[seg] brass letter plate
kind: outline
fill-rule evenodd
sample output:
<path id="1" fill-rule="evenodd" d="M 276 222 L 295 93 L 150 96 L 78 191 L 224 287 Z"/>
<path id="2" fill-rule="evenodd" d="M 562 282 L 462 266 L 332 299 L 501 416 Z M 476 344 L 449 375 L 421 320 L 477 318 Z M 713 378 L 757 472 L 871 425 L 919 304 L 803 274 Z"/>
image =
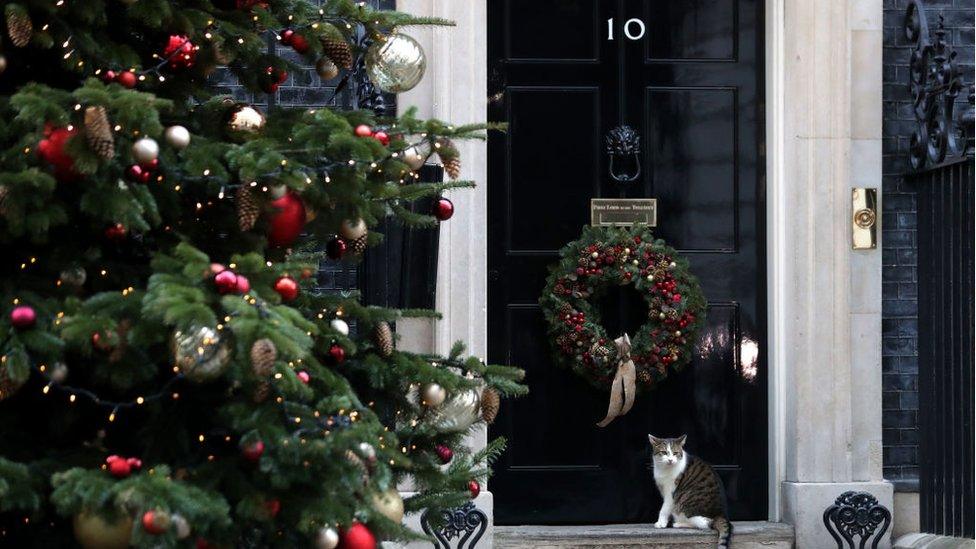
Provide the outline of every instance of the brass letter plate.
<path id="1" fill-rule="evenodd" d="M 876 249 L 877 245 L 877 188 L 853 188 L 852 193 L 852 247 L 856 250 Z"/>
<path id="2" fill-rule="evenodd" d="M 622 199 L 592 198 L 591 203 L 591 225 L 595 227 L 606 226 L 631 226 L 637 224 L 642 224 L 652 227 L 656 227 L 656 199 Z"/>

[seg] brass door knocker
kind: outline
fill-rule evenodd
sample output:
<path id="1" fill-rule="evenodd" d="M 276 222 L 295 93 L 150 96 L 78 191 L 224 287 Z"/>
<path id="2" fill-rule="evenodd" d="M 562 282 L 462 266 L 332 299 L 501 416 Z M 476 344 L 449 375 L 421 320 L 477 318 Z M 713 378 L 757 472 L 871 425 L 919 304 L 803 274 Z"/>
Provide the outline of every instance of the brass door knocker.
<path id="1" fill-rule="evenodd" d="M 606 151 L 609 157 L 609 172 L 612 179 L 619 184 L 631 183 L 637 180 L 641 175 L 640 152 L 640 136 L 630 127 L 626 125 L 621 125 L 610 130 L 605 139 Z M 626 156 L 633 156 L 636 167 L 633 173 L 617 173 L 614 165 L 616 158 Z"/>

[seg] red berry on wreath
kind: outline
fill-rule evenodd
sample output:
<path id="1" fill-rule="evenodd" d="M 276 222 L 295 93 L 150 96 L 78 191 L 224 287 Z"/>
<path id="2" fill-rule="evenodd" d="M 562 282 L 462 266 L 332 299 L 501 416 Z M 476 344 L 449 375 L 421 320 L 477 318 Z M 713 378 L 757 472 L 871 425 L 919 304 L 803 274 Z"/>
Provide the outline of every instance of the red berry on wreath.
<path id="1" fill-rule="evenodd" d="M 435 447 L 435 451 L 439 459 L 442 464 L 447 464 L 452 460 L 453 456 L 453 451 L 449 447 L 445 445 L 440 444 Z"/>
<path id="2" fill-rule="evenodd" d="M 435 204 L 433 214 L 439 221 L 445 221 L 450 219 L 454 213 L 454 205 L 450 200 L 444 197 L 440 197 Z"/>
<path id="3" fill-rule="evenodd" d="M 122 223 L 117 223 L 108 227 L 104 231 L 104 235 L 109 241 L 119 242 L 125 239 L 127 235 L 127 228 Z"/>
<path id="4" fill-rule="evenodd" d="M 18 329 L 26 329 L 32 327 L 36 324 L 37 314 L 33 307 L 25 305 L 21 305 L 14 308 L 10 313 L 10 320 L 12 326 Z"/>
<path id="5" fill-rule="evenodd" d="M 326 253 L 329 258 L 335 260 L 341 259 L 348 247 L 345 241 L 340 238 L 334 238 L 326 244 Z"/>
<path id="6" fill-rule="evenodd" d="M 296 299 L 299 294 L 299 285 L 291 276 L 283 276 L 278 278 L 274 285 L 275 292 L 279 294 L 283 301 L 288 302 Z"/>
<path id="7" fill-rule="evenodd" d="M 242 457 L 248 461 L 253 462 L 257 462 L 264 453 L 265 447 L 263 441 L 257 440 L 245 446 L 241 451 Z"/>
<path id="8" fill-rule="evenodd" d="M 121 85 L 126 88 L 132 89 L 136 86 L 138 79 L 135 73 L 131 71 L 123 71 L 116 76 L 116 81 Z"/>
<path id="9" fill-rule="evenodd" d="M 329 355 L 332 360 L 335 364 L 340 364 L 344 361 L 346 357 L 346 353 L 344 348 L 337 344 L 332 344 L 329 350 Z"/>
<path id="10" fill-rule="evenodd" d="M 472 499 L 476 498 L 480 493 L 481 488 L 479 483 L 475 480 L 470 480 L 468 483 L 468 489 L 471 495 Z"/>
<path id="11" fill-rule="evenodd" d="M 232 271 L 228 269 L 220 272 L 214 276 L 214 282 L 217 289 L 220 294 L 226 294 L 236 292 L 238 287 L 238 276 Z"/>
<path id="12" fill-rule="evenodd" d="M 354 132 L 357 137 L 370 137 L 374 134 L 372 128 L 368 125 L 364 124 L 360 124 L 355 128 Z"/>

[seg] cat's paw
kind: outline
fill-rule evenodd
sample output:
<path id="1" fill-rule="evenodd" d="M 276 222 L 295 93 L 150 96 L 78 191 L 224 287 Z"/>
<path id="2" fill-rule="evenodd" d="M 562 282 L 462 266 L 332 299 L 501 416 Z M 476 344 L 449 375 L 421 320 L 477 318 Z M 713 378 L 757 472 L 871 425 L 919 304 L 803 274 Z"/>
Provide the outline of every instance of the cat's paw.
<path id="1" fill-rule="evenodd" d="M 666 528 L 667 526 L 667 521 L 658 520 L 655 524 L 654 522 L 654 527 L 659 529 L 662 528 Z"/>

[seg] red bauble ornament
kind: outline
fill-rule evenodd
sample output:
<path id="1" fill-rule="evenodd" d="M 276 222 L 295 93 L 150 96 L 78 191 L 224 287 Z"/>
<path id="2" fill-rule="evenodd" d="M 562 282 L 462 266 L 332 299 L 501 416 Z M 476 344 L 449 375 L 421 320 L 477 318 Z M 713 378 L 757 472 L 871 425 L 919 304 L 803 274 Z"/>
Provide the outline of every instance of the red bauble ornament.
<path id="1" fill-rule="evenodd" d="M 153 510 L 149 510 L 144 513 L 142 517 L 142 525 L 146 532 L 153 535 L 159 535 L 164 533 L 168 529 L 169 521 L 167 516 L 165 519 L 163 514 Z"/>
<path id="2" fill-rule="evenodd" d="M 291 45 L 295 35 L 295 31 L 291 29 L 285 29 L 280 36 L 280 41 L 284 44 Z"/>
<path id="3" fill-rule="evenodd" d="M 386 146 L 389 145 L 390 140 L 389 136 L 386 132 L 382 131 L 378 131 L 373 134 L 374 138 L 379 141 L 382 145 Z"/>
<path id="4" fill-rule="evenodd" d="M 438 445 L 435 447 L 435 451 L 438 457 L 442 464 L 447 464 L 452 460 L 453 456 L 453 452 L 450 448 L 445 445 Z"/>
<path id="5" fill-rule="evenodd" d="M 122 223 L 115 223 L 117 224 L 107 227 L 104 231 L 104 236 L 109 240 L 116 242 L 123 241 L 127 236 L 127 229 Z"/>
<path id="6" fill-rule="evenodd" d="M 134 470 L 138 470 L 142 468 L 142 463 L 140 459 L 131 457 L 125 460 L 128 465 Z"/>
<path id="7" fill-rule="evenodd" d="M 118 456 L 109 456 L 106 460 L 108 470 L 111 475 L 116 478 L 125 478 L 131 475 L 132 467 L 124 458 Z"/>
<path id="8" fill-rule="evenodd" d="M 136 74 L 131 71 L 123 71 L 116 76 L 116 81 L 121 85 L 126 88 L 131 89 L 135 87 L 138 81 Z"/>
<path id="9" fill-rule="evenodd" d="M 25 305 L 15 306 L 10 313 L 10 319 L 12 326 L 18 329 L 25 329 L 33 327 L 36 324 L 37 316 L 36 312 L 33 307 Z"/>
<path id="10" fill-rule="evenodd" d="M 435 204 L 433 210 L 433 215 L 440 221 L 444 221 L 448 220 L 453 216 L 454 210 L 454 205 L 450 200 L 444 197 L 440 197 Z"/>
<path id="11" fill-rule="evenodd" d="M 282 276 L 275 281 L 274 290 L 281 296 L 282 300 L 287 302 L 296 299 L 299 293 L 299 286 L 296 280 L 288 276 Z"/>
<path id="12" fill-rule="evenodd" d="M 254 462 L 258 461 L 263 454 L 265 447 L 263 441 L 258 440 L 244 447 L 241 452 L 243 457 L 248 461 Z"/>
<path id="13" fill-rule="evenodd" d="M 373 134 L 373 129 L 368 125 L 364 124 L 360 124 L 355 128 L 354 132 L 356 136 L 361 137 L 371 137 Z"/>
<path id="14" fill-rule="evenodd" d="M 226 294 L 236 292 L 238 287 L 238 276 L 230 270 L 225 270 L 214 276 L 214 282 L 219 293 Z"/>
<path id="15" fill-rule="evenodd" d="M 144 168 L 139 164 L 129 166 L 126 171 L 126 176 L 130 181 L 142 183 L 148 183 L 152 177 L 152 173 L 147 169 Z"/>
<path id="16" fill-rule="evenodd" d="M 95 332 L 91 337 L 92 346 L 99 350 L 104 351 L 110 351 L 113 347 L 110 335 L 108 334 L 104 334 L 100 332 Z"/>
<path id="17" fill-rule="evenodd" d="M 236 292 L 240 294 L 245 294 L 250 291 L 251 287 L 249 281 L 245 276 L 241 275 L 237 275 L 236 287 L 235 288 Z"/>
<path id="18" fill-rule="evenodd" d="M 366 526 L 355 521 L 350 527 L 343 532 L 340 547 L 343 549 L 375 549 L 376 545 L 376 538 Z"/>
<path id="19" fill-rule="evenodd" d="M 481 488 L 479 483 L 475 480 L 470 480 L 468 483 L 468 489 L 471 495 L 472 499 L 476 498 L 480 493 Z"/>
<path id="20" fill-rule="evenodd" d="M 152 171 L 157 169 L 159 165 L 159 159 L 157 158 L 152 159 L 152 160 L 138 164 L 145 170 L 148 171 Z"/>
<path id="21" fill-rule="evenodd" d="M 264 507 L 268 514 L 271 518 L 275 518 L 279 513 L 281 508 L 281 504 L 280 500 L 276 499 L 272 499 L 264 502 Z"/>
<path id="22" fill-rule="evenodd" d="M 163 57 L 168 60 L 168 65 L 171 70 L 178 70 L 192 67 L 197 53 L 197 47 L 184 35 L 171 35 L 166 46 L 163 51 Z"/>
<path id="23" fill-rule="evenodd" d="M 332 360 L 337 364 L 344 362 L 346 355 L 345 349 L 341 346 L 337 344 L 332 344 L 329 350 L 329 355 Z"/>
<path id="24" fill-rule="evenodd" d="M 103 82 L 107 83 L 111 83 L 115 80 L 117 75 L 115 71 L 111 70 L 107 70 L 102 72 L 100 76 Z"/>
<path id="25" fill-rule="evenodd" d="M 298 378 L 302 383 L 307 385 L 310 381 L 310 374 L 306 371 L 303 370 L 298 372 L 297 373 L 296 375 Z"/>
<path id="26" fill-rule="evenodd" d="M 300 54 L 304 54 L 308 52 L 309 46 L 307 39 L 303 35 L 295 34 L 291 39 L 290 44 L 293 49 Z"/>
<path id="27" fill-rule="evenodd" d="M 326 253 L 328 257 L 334 260 L 341 259 L 348 247 L 345 241 L 340 238 L 335 238 L 326 243 Z"/>
<path id="28" fill-rule="evenodd" d="M 289 246 L 297 239 L 304 227 L 306 219 L 306 212 L 304 204 L 298 194 L 293 192 L 289 192 L 270 203 L 275 212 L 271 216 L 267 234 L 269 243 L 274 246 L 285 247 Z"/>
<path id="29" fill-rule="evenodd" d="M 38 155 L 43 161 L 51 165 L 56 179 L 60 182 L 71 182 L 78 179 L 79 175 L 74 169 L 74 159 L 65 152 L 66 145 L 77 133 L 77 128 L 54 128 L 45 131 L 46 137 L 39 142 L 37 147 Z"/>

